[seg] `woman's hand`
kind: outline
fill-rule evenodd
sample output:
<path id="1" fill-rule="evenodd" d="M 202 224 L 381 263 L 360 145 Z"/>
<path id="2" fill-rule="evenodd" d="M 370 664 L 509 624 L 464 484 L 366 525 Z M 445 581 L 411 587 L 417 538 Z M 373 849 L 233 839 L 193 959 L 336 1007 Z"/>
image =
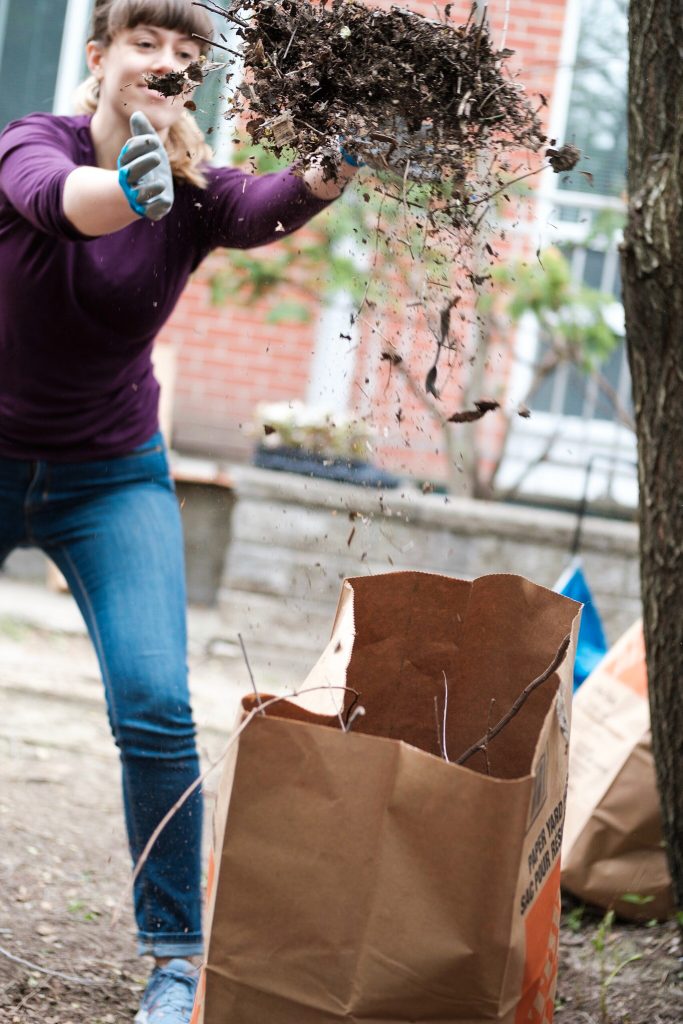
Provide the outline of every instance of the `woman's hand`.
<path id="1" fill-rule="evenodd" d="M 172 208 L 174 197 L 173 177 L 167 153 L 159 136 L 143 112 L 133 112 L 130 120 L 131 136 L 122 149 L 117 162 L 119 183 L 132 210 L 139 215 L 155 221 L 162 219 Z"/>
<path id="2" fill-rule="evenodd" d="M 64 213 L 73 226 L 84 235 L 94 237 L 109 234 L 126 227 L 142 216 L 157 221 L 168 213 L 173 203 L 173 179 L 167 155 L 159 137 L 143 113 L 136 112 L 131 118 L 132 137 L 126 142 L 119 156 L 119 170 L 111 170 L 100 167 L 82 166 L 75 168 L 69 175 L 64 183 L 63 202 Z"/>
<path id="3" fill-rule="evenodd" d="M 358 162 L 351 163 L 342 147 L 336 161 L 335 173 L 330 178 L 328 169 L 322 164 L 322 158 L 314 158 L 303 176 L 303 180 L 316 198 L 327 200 L 335 199 L 340 195 L 350 180 L 354 178 L 359 168 L 362 164 Z"/>

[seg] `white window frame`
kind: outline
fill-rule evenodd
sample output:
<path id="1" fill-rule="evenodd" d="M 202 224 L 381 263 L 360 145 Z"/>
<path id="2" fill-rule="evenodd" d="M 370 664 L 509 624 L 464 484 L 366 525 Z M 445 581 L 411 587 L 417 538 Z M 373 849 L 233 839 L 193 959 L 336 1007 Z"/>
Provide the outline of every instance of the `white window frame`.
<path id="1" fill-rule="evenodd" d="M 587 498 L 593 501 L 601 500 L 630 508 L 637 504 L 637 485 L 635 477 L 636 441 L 633 432 L 620 422 L 565 415 L 560 412 L 569 370 L 568 365 L 556 371 L 554 385 L 554 410 L 546 412 L 534 411 L 531 417 L 513 425 L 496 484 L 504 491 L 522 480 L 519 490 L 522 495 L 571 501 L 582 495 L 589 464 L 593 461 Z M 549 169 L 544 171 L 535 205 L 538 248 L 572 242 L 579 245 L 586 237 L 585 224 L 564 221 L 558 216 L 563 206 L 577 207 L 586 212 L 609 210 L 624 212 L 624 202 L 615 198 L 557 188 L 557 176 Z M 581 26 L 582 0 L 568 0 L 555 89 L 549 122 L 549 138 L 563 138 L 568 116 L 573 74 Z M 517 356 L 510 380 L 509 399 L 512 406 L 523 401 L 532 379 L 532 367 L 538 354 L 539 337 L 535 318 L 527 315 L 520 324 L 517 340 Z M 577 248 L 573 260 L 576 276 L 580 277 L 580 261 L 585 259 L 586 249 Z M 624 362 L 619 386 L 623 398 L 629 384 Z M 607 250 L 607 260 L 618 260 L 617 238 Z M 592 398 L 589 384 L 588 401 Z M 611 267 L 607 263 L 604 276 Z"/>
<path id="2" fill-rule="evenodd" d="M 0 0 L 0 54 L 3 52 L 7 21 L 9 13 L 9 4 L 10 0 Z"/>
<path id="3" fill-rule="evenodd" d="M 53 113 L 60 115 L 68 115 L 73 113 L 73 98 L 75 91 L 83 76 L 84 58 L 84 50 L 93 0 L 68 0 L 63 29 L 53 104 Z"/>
<path id="4" fill-rule="evenodd" d="M 62 114 L 71 112 L 71 98 L 80 78 L 83 61 L 83 50 L 92 0 L 68 0 L 65 12 L 65 16 L 58 61 L 52 112 Z M 0 0 L 0 55 L 4 47 L 11 0 Z"/>

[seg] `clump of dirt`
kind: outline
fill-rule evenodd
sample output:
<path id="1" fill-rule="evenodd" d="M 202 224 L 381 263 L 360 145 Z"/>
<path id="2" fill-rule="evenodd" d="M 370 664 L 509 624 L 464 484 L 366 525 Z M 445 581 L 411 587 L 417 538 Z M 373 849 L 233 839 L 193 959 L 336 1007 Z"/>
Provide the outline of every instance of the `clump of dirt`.
<path id="1" fill-rule="evenodd" d="M 513 51 L 495 49 L 486 26 L 472 14 L 464 26 L 450 24 L 448 4 L 442 22 L 403 9 L 379 10 L 351 0 L 312 4 L 307 0 L 246 0 L 238 16 L 224 11 L 226 19 L 236 22 L 243 39 L 247 83 L 242 88 L 251 116 L 246 127 L 253 140 L 262 142 L 277 151 L 287 143 L 306 159 L 328 144 L 337 152 L 340 139 L 348 153 L 381 170 L 389 170 L 409 179 L 448 182 L 462 191 L 478 154 L 520 147 L 537 152 L 546 141 L 538 116 L 521 87 L 506 71 L 505 61 Z"/>
<path id="2" fill-rule="evenodd" d="M 225 66 L 224 64 L 209 61 L 203 56 L 196 61 L 191 62 L 187 67 L 180 71 L 171 71 L 159 76 L 153 73 L 144 76 L 148 88 L 166 97 L 185 96 L 186 100 L 185 105 L 191 109 L 197 109 L 190 97 L 192 92 L 203 83 L 204 79 L 209 73 Z"/>
<path id="3" fill-rule="evenodd" d="M 558 148 L 548 148 L 546 152 L 546 156 L 551 167 L 555 173 L 563 173 L 571 171 L 579 161 L 581 154 L 578 148 L 570 144 L 566 144 Z"/>

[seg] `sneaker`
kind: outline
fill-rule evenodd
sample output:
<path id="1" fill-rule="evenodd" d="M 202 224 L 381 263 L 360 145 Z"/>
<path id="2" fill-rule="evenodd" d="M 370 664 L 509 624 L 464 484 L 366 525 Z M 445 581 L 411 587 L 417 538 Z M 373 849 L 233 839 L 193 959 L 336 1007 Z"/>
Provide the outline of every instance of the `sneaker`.
<path id="1" fill-rule="evenodd" d="M 177 958 L 171 960 L 163 967 L 157 967 L 153 970 L 142 998 L 141 1006 L 134 1020 L 134 1024 L 189 1024 L 192 1012 L 199 974 L 199 970 L 186 959 Z"/>

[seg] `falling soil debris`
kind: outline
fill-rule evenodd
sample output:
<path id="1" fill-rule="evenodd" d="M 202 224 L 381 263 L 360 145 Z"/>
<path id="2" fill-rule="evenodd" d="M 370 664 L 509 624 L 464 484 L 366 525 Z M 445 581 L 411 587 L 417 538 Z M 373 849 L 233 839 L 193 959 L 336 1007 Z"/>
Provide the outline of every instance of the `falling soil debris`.
<path id="1" fill-rule="evenodd" d="M 537 150 L 545 142 L 538 120 L 519 85 L 503 74 L 502 64 L 509 51 L 495 51 L 486 28 L 472 16 L 466 25 L 458 27 L 401 9 L 377 10 L 351 0 L 332 0 L 332 4 L 312 4 L 305 0 L 247 0 L 255 15 L 245 30 L 244 59 L 253 79 L 247 87 L 250 108 L 255 115 L 247 127 L 254 138 L 267 138 L 269 120 L 289 113 L 297 151 L 306 157 L 319 149 L 322 139 L 341 139 L 349 152 L 378 168 L 398 170 L 402 177 L 409 163 L 408 176 L 420 179 L 432 173 L 459 183 L 465 182 L 474 154 L 484 146 L 517 144 Z"/>
<path id="2" fill-rule="evenodd" d="M 227 20 L 244 66 L 225 75 L 230 97 L 227 115 L 245 126 L 251 141 L 293 161 L 296 174 L 317 161 L 326 176 L 336 176 L 341 154 L 371 167 L 362 198 L 369 204 L 372 192 L 380 203 L 375 232 L 385 249 L 399 249 L 420 271 L 424 283 L 415 289 L 437 347 L 434 360 L 424 379 L 423 392 L 441 401 L 437 364 L 442 350 L 448 361 L 448 374 L 464 351 L 463 313 L 451 316 L 466 289 L 476 296 L 489 280 L 489 265 L 499 257 L 495 247 L 478 235 L 495 230 L 489 217 L 495 203 L 511 202 L 509 187 L 549 166 L 556 174 L 570 171 L 581 157 L 578 149 L 546 138 L 539 113 L 546 104 L 544 96 L 529 97 L 508 64 L 514 50 L 497 49 L 476 4 L 464 25 L 451 21 L 452 4 L 445 4 L 435 20 L 397 6 L 384 11 L 353 0 L 236 0 L 195 0 L 196 5 Z M 192 108 L 188 95 L 214 66 L 203 58 L 180 73 L 148 77 L 148 85 L 166 95 L 181 95 Z M 472 422 L 499 406 L 484 401 L 444 419 L 453 423 Z M 400 210 L 399 216 L 380 222 L 385 203 Z M 400 367 L 402 357 L 384 352 L 380 359 Z M 366 291 L 361 307 L 372 307 Z M 216 41 L 218 49 L 236 52 Z"/>
<path id="3" fill-rule="evenodd" d="M 480 419 L 487 413 L 500 408 L 500 403 L 496 401 L 486 400 L 479 400 L 474 403 L 475 407 L 473 410 L 467 410 L 455 413 L 448 417 L 448 422 L 457 423 L 461 423 L 472 422 Z"/>
<path id="4" fill-rule="evenodd" d="M 570 171 L 575 167 L 579 160 L 581 155 L 580 151 L 574 146 L 569 143 L 557 149 L 553 148 L 548 148 L 546 152 L 546 156 L 551 167 L 555 173 L 564 173 Z"/>
<path id="5" fill-rule="evenodd" d="M 226 66 L 221 63 L 207 61 L 206 57 L 201 57 L 198 61 L 191 62 L 183 71 L 172 71 L 160 76 L 152 73 L 144 77 L 148 88 L 168 97 L 177 96 L 190 93 L 202 83 L 207 74 Z"/>
<path id="6" fill-rule="evenodd" d="M 378 170 L 391 171 L 403 179 L 447 184 L 450 221 L 460 222 L 473 194 L 469 187 L 477 160 L 485 150 L 488 158 L 519 147 L 538 152 L 546 140 L 537 115 L 520 84 L 513 80 L 504 64 L 511 50 L 496 50 L 484 24 L 472 14 L 466 25 L 451 25 L 446 4 L 442 22 L 396 7 L 384 12 L 350 0 L 313 4 L 306 0 L 246 0 L 236 14 L 211 1 L 201 5 L 233 22 L 244 43 L 245 83 L 239 88 L 249 117 L 246 127 L 251 137 L 278 152 L 288 145 L 302 158 L 321 157 L 333 174 L 340 142 L 349 154 Z"/>

